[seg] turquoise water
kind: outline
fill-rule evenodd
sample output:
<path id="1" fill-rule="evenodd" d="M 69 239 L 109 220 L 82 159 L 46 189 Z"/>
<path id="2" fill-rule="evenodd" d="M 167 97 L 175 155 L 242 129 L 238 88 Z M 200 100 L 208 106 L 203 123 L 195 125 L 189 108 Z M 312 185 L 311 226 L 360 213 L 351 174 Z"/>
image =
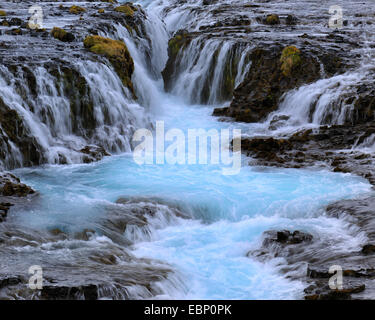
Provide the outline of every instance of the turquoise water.
<path id="1" fill-rule="evenodd" d="M 352 197 L 370 191 L 370 185 L 363 179 L 346 174 L 314 170 L 278 169 L 244 166 L 239 175 L 223 176 L 220 165 L 137 165 L 130 153 L 109 157 L 99 163 L 22 169 L 15 171 L 25 182 L 40 192 L 39 203 L 14 217 L 19 224 L 39 229 L 58 228 L 69 231 L 81 230 L 91 226 L 106 213 L 104 208 L 121 197 L 156 198 L 177 206 L 193 219 L 160 220 L 156 218 L 150 222 L 151 237 L 139 235 L 132 247 L 134 254 L 139 257 L 155 258 L 170 264 L 184 284 L 171 288 L 165 288 L 166 298 L 219 299 L 288 299 L 301 297 L 302 283 L 285 279 L 277 270 L 276 260 L 263 265 L 246 256 L 248 251 L 259 246 L 263 232 L 270 229 L 295 229 L 307 231 L 318 237 L 322 235 L 341 238 L 342 247 L 359 247 L 361 240 L 351 236 L 343 221 L 324 216 L 324 206 L 335 200 Z M 220 129 L 234 124 L 219 122 L 210 116 L 213 107 L 193 106 L 185 105 L 172 96 L 161 95 L 162 100 L 161 115 L 156 119 L 165 121 L 166 130 L 176 127 L 185 130 L 189 128 Z"/>

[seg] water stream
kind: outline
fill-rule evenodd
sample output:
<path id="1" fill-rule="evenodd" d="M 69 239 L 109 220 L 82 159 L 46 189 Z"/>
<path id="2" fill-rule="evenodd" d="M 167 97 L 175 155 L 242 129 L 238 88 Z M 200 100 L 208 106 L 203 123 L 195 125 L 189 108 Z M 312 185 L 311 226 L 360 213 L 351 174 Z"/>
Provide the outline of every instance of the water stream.
<path id="1" fill-rule="evenodd" d="M 182 74 L 171 93 L 164 92 L 162 80 L 158 75 L 166 62 L 168 36 L 179 27 L 172 25 L 178 20 L 181 25 L 190 19 L 184 10 L 179 10 L 179 15 L 169 14 L 165 24 L 159 19 L 166 4 L 147 1 L 142 1 L 150 13 L 152 23 L 149 27 L 150 36 L 157 47 L 152 57 L 154 70 L 149 70 L 137 44 L 129 37 L 126 29 L 120 26 L 114 36 L 124 40 L 134 58 L 136 70 L 133 79 L 142 107 L 128 102 L 125 94 L 118 88 L 110 70 L 92 65 L 79 66 L 99 92 L 107 92 L 104 103 L 99 93 L 95 101 L 113 107 L 110 112 L 112 126 L 110 139 L 106 142 L 107 132 L 103 121 L 96 134 L 112 151 L 119 153 L 97 163 L 83 164 L 51 165 L 13 170 L 15 174 L 40 193 L 36 204 L 26 205 L 9 218 L 8 224 L 18 230 L 31 230 L 33 240 L 0 251 L 0 265 L 9 270 L 13 267 L 4 260 L 6 256 L 18 265 L 17 269 L 22 270 L 33 262 L 58 273 L 65 281 L 101 277 L 102 268 L 89 265 L 90 257 L 100 252 L 113 253 L 117 258 L 117 264 L 135 268 L 144 260 L 159 261 L 160 265 L 174 271 L 166 278 L 158 283 L 157 298 L 226 299 L 302 299 L 303 283 L 279 272 L 279 258 L 263 265 L 246 254 L 260 245 L 263 231 L 274 229 L 303 230 L 323 241 L 328 241 L 338 253 L 350 249 L 359 250 L 366 239 L 349 227 L 345 221 L 325 216 L 324 206 L 336 200 L 355 197 L 371 191 L 370 186 L 364 179 L 349 174 L 337 173 L 314 169 L 280 169 L 247 166 L 248 160 L 243 155 L 241 173 L 225 177 L 221 165 L 157 165 L 137 165 L 130 152 L 120 153 L 131 149 L 129 136 L 134 129 L 148 123 L 145 119 L 145 111 L 153 124 L 163 119 L 166 129 L 179 128 L 186 134 L 188 129 L 242 129 L 243 133 L 251 135 L 266 130 L 269 124 L 243 124 L 219 121 L 211 116 L 213 108 L 223 106 L 221 98 L 212 90 L 208 105 L 201 105 L 194 98 L 194 87 L 199 80 L 194 72 L 204 72 L 203 66 L 207 61 L 208 52 L 218 45 L 217 39 L 207 42 L 195 70 L 185 66 L 190 71 Z M 322 80 L 287 97 L 281 107 L 281 112 L 294 114 L 296 125 L 318 122 L 324 117 L 323 111 L 317 110 L 312 119 L 306 119 L 306 114 L 314 94 L 318 95 L 322 105 L 326 105 L 324 94 L 331 97 L 354 79 L 349 74 L 336 79 Z M 117 240 L 104 230 L 102 221 L 110 211 L 122 206 L 114 202 L 120 198 L 131 199 L 137 204 L 154 200 L 158 211 L 148 222 L 147 226 L 129 225 L 121 236 L 128 245 Z M 86 229 L 94 231 L 87 242 L 70 238 L 55 242 L 43 236 L 44 232 L 61 229 L 65 234 L 71 235 Z M 127 294 L 134 298 L 148 298 L 143 289 L 126 285 Z M 64 124 L 63 110 L 62 118 L 55 130 L 67 131 L 60 136 L 70 136 L 69 124 Z M 102 277 L 111 283 L 121 273 L 116 268 Z M 240 82 L 246 69 L 241 61 L 236 82 Z M 140 260 L 131 263 L 122 256 L 124 251 Z M 45 148 L 49 148 L 48 139 L 56 139 L 41 132 L 34 135 L 46 138 Z M 170 215 L 176 208 L 189 218 Z M 301 102 L 301 95 L 307 106 L 299 106 L 299 113 L 295 113 L 296 104 Z M 221 55 L 229 54 L 230 45 L 221 47 Z M 213 84 L 220 82 L 220 66 L 218 68 Z M 50 148 L 49 157 L 56 157 L 56 150 Z M 105 78 L 107 85 L 101 88 L 100 80 Z M 35 128 L 42 131 L 46 127 L 38 124 Z M 123 128 L 124 116 L 130 124 Z M 104 292 L 102 298 L 114 297 Z M 196 59 L 193 51 L 189 57 Z M 200 27 L 191 25 L 192 29 Z"/>

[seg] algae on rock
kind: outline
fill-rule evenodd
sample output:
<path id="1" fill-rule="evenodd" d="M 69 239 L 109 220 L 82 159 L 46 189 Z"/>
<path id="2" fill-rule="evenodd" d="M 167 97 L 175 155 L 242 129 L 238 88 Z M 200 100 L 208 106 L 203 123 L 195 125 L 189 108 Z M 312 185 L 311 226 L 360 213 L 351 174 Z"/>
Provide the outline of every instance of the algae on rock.
<path id="1" fill-rule="evenodd" d="M 129 89 L 135 98 L 134 88 L 132 83 L 131 78 L 134 71 L 134 62 L 124 42 L 119 40 L 115 40 L 108 38 L 103 37 L 96 35 L 89 35 L 84 40 L 84 46 L 89 50 L 94 53 L 105 56 L 109 60 L 125 87 Z"/>

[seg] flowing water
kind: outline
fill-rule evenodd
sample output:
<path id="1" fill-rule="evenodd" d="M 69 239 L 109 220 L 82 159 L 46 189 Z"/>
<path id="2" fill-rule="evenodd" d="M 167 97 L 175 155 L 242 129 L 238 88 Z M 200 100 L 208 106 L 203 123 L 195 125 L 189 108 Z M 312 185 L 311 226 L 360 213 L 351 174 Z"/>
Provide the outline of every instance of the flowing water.
<path id="1" fill-rule="evenodd" d="M 338 199 L 351 198 L 370 192 L 371 187 L 364 179 L 347 174 L 335 173 L 322 170 L 280 169 L 247 166 L 249 159 L 243 158 L 241 172 L 236 175 L 222 175 L 222 165 L 138 165 L 134 161 L 130 152 L 109 157 L 97 163 L 87 164 L 47 165 L 40 167 L 17 169 L 14 173 L 40 193 L 36 203 L 24 204 L 8 220 L 10 246 L 0 249 L 0 267 L 11 272 L 26 270 L 31 264 L 41 264 L 61 284 L 70 284 L 80 281 L 113 283 L 113 287 L 102 289 L 101 298 L 149 298 L 151 291 L 159 298 L 226 299 L 302 299 L 303 283 L 279 272 L 280 259 L 275 259 L 265 264 L 248 257 L 247 253 L 260 245 L 263 231 L 273 229 L 304 230 L 323 241 L 329 242 L 338 253 L 350 249 L 359 250 L 366 240 L 358 231 L 348 227 L 345 221 L 325 216 L 324 206 Z M 198 55 L 196 49 L 188 52 L 184 66 L 186 72 L 181 74 L 171 93 L 165 93 L 160 73 L 167 59 L 167 42 L 171 33 L 182 26 L 198 31 L 197 18 L 184 8 L 195 5 L 195 1 L 188 1 L 179 8 L 173 8 L 165 13 L 167 1 L 141 1 L 148 10 L 150 19 L 148 29 L 154 48 L 151 58 L 153 69 L 148 66 L 140 45 L 133 40 L 125 28 L 118 26 L 115 33 L 110 35 L 124 40 L 136 62 L 133 78 L 141 106 L 131 102 L 114 78 L 111 70 L 93 65 L 79 65 L 92 87 L 98 88 L 96 98 L 99 119 L 104 107 L 109 107 L 111 129 L 106 130 L 105 120 L 101 121 L 95 136 L 114 152 L 131 151 L 131 133 L 143 125 L 150 128 L 147 116 L 153 124 L 158 120 L 164 120 L 165 130 L 177 128 L 186 133 L 188 129 L 242 129 L 243 133 L 251 135 L 266 131 L 269 124 L 245 124 L 222 122 L 211 116 L 212 109 L 223 104 L 222 98 L 213 89 L 206 105 L 200 105 L 194 90 L 205 81 L 197 73 L 205 73 L 204 66 L 209 66 L 209 52 L 221 47 L 219 57 L 224 60 L 227 55 L 238 55 L 229 44 L 221 45 L 219 40 L 209 41 Z M 312 119 L 308 119 L 306 110 L 316 95 L 324 107 L 334 95 L 352 81 L 359 81 L 356 74 L 325 80 L 305 87 L 285 98 L 279 110 L 283 114 L 293 113 L 290 126 L 322 122 L 325 113 L 317 107 Z M 120 235 L 105 225 L 116 216 L 116 210 L 144 208 L 145 204 L 157 213 L 147 218 L 147 224 L 129 223 Z M 51 164 L 58 151 L 50 147 L 50 141 L 58 138 L 49 136 L 45 125 L 34 124 L 30 118 L 30 127 L 37 130 L 33 135 L 46 139 L 40 143 L 47 149 Z M 59 103 L 60 110 L 54 136 L 70 137 L 69 123 L 64 122 L 64 100 L 52 99 L 49 105 L 54 110 L 53 103 Z M 241 50 L 235 84 L 240 83 L 248 69 L 244 62 L 247 51 Z M 103 267 L 93 262 L 95 257 L 104 257 L 110 254 L 116 256 L 116 264 Z M 212 87 L 218 86 L 221 80 L 221 66 L 214 74 Z M 67 236 L 57 241 L 46 236 L 55 230 Z M 134 274 L 134 283 L 122 283 L 120 278 L 127 274 Z M 154 280 L 151 275 L 161 270 L 169 270 L 167 275 Z M 153 290 L 145 290 L 141 279 L 154 283 Z M 90 230 L 86 240 L 76 236 L 84 230 Z M 144 268 L 148 273 L 136 275 L 136 268 Z M 126 199 L 125 204 L 115 203 L 119 198 Z M 59 141 L 60 149 L 68 142 Z M 199 60 L 194 66 L 188 64 L 193 60 Z M 17 97 L 13 92 L 5 99 Z M 23 103 L 14 100 L 16 106 Z M 340 123 L 340 111 L 336 120 Z M 160 20 L 164 14 L 165 24 Z M 341 86 L 331 84 L 337 81 Z"/>

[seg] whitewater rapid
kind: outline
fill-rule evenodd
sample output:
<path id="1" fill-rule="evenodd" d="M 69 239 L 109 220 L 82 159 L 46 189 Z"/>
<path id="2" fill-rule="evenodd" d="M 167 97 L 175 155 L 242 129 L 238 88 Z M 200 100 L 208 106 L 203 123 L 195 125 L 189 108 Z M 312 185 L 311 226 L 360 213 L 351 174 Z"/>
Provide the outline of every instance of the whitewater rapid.
<path id="1" fill-rule="evenodd" d="M 225 299 L 292 299 L 301 298 L 303 283 L 286 279 L 278 270 L 278 259 L 264 265 L 246 256 L 247 252 L 260 246 L 262 232 L 271 229 L 304 230 L 323 240 L 334 238 L 337 242 L 336 252 L 359 248 L 367 239 L 355 236 L 344 221 L 324 216 L 324 206 L 337 199 L 350 198 L 370 191 L 370 186 L 364 179 L 345 174 L 310 170 L 257 168 L 244 166 L 239 175 L 224 176 L 218 166 L 202 165 L 137 165 L 129 153 L 108 158 L 98 163 L 86 165 L 51 166 L 40 168 L 16 170 L 16 174 L 42 194 L 37 208 L 17 214 L 17 223 L 29 227 L 44 229 L 58 228 L 69 231 L 81 229 L 105 214 L 105 206 L 122 197 L 129 198 L 162 199 L 168 203 L 176 205 L 193 218 L 188 220 L 180 218 L 169 220 L 163 218 L 163 214 L 150 222 L 148 233 L 131 229 L 125 232 L 124 237 L 134 241 L 132 248 L 134 254 L 140 258 L 153 258 L 168 263 L 176 273 L 179 280 L 176 285 L 160 284 L 165 293 L 158 298 Z M 164 120 L 166 129 L 175 127 L 185 130 L 192 127 L 209 129 L 227 127 L 234 124 L 217 122 L 210 114 L 213 107 L 186 105 L 175 97 L 160 93 L 163 102 L 164 114 L 159 120 Z"/>
<path id="2" fill-rule="evenodd" d="M 335 173 L 322 170 L 280 169 L 247 166 L 249 159 L 243 157 L 243 166 L 239 175 L 223 176 L 220 165 L 137 165 L 130 152 L 106 158 L 98 163 L 86 164 L 52 165 L 14 170 L 15 174 L 41 194 L 36 205 L 22 208 L 9 221 L 19 226 L 36 230 L 62 230 L 68 234 L 87 228 L 97 231 L 86 245 L 90 249 L 114 246 L 113 241 L 100 232 L 97 221 L 106 216 L 106 208 L 120 198 L 133 199 L 160 199 L 168 205 L 161 206 L 156 216 L 148 222 L 148 227 L 128 227 L 122 237 L 131 242 L 130 251 L 139 259 L 155 259 L 170 266 L 173 271 L 170 281 L 159 282 L 160 292 L 156 298 L 181 299 L 301 299 L 304 285 L 301 281 L 289 279 L 280 272 L 281 258 L 275 259 L 267 263 L 261 263 L 246 255 L 250 250 L 258 248 L 262 241 L 262 232 L 272 229 L 302 230 L 311 233 L 315 238 L 332 243 L 330 248 L 338 253 L 350 250 L 360 250 L 366 239 L 343 220 L 327 217 L 324 210 L 325 206 L 336 200 L 351 198 L 371 192 L 371 187 L 366 180 L 349 174 Z M 214 108 L 219 106 L 217 97 L 213 92 L 209 99 L 210 105 L 194 104 L 185 96 L 193 91 L 188 85 L 192 81 L 187 75 L 177 83 L 171 94 L 164 93 L 162 79 L 156 75 L 162 70 L 167 58 L 167 42 L 175 22 L 186 23 L 190 18 L 184 13 L 171 15 L 164 25 L 158 17 L 164 5 L 152 4 L 149 9 L 153 18 L 148 30 L 156 48 L 152 57 L 154 70 L 149 70 L 145 64 L 138 44 L 132 41 L 124 27 L 118 26 L 116 37 L 123 38 L 134 60 L 136 70 L 133 79 L 140 102 L 147 111 L 153 124 L 157 121 L 164 121 L 166 130 L 178 127 L 186 133 L 188 129 L 241 129 L 244 134 L 253 134 L 263 128 L 264 124 L 242 124 L 219 121 L 211 115 Z M 56 244 L 52 243 L 16 248 L 23 254 L 39 255 L 66 262 L 85 251 L 82 242 L 67 241 Z M 190 218 L 167 218 L 168 208 L 176 206 Z M 143 124 L 143 113 L 136 104 L 130 106 L 136 125 Z M 108 74 L 108 70 L 95 70 L 90 73 L 90 65 L 84 68 L 95 86 L 100 77 L 91 77 L 96 73 Z M 135 290 L 132 294 L 133 298 L 144 298 L 143 292 Z M 239 72 L 236 82 L 240 82 L 244 75 Z M 241 71 L 246 73 L 246 68 L 240 64 Z M 107 104 L 120 106 L 111 100 Z M 77 272 L 72 269 L 64 276 Z M 130 149 L 130 142 L 126 139 L 125 143 Z M 292 96 L 290 102 L 300 97 Z M 210 45 L 219 45 L 213 41 Z M 106 87 L 100 90 L 110 90 Z"/>

